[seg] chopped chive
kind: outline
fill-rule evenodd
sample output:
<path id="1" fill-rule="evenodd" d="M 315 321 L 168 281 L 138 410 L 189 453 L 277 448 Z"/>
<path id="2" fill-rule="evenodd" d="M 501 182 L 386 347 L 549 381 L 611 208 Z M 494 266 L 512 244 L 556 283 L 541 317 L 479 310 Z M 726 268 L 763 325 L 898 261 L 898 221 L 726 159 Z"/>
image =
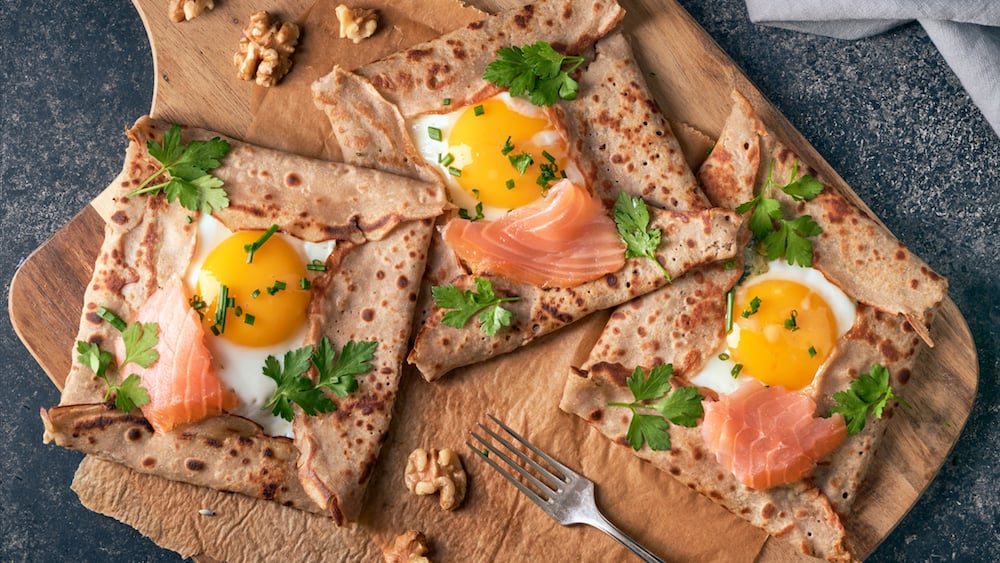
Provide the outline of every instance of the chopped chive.
<path id="1" fill-rule="evenodd" d="M 529 153 L 522 153 L 514 156 L 509 156 L 508 158 L 514 168 L 518 170 L 522 174 L 524 174 L 529 166 L 533 163 L 533 159 Z"/>
<path id="2" fill-rule="evenodd" d="M 514 189 L 515 185 L 515 181 L 512 179 L 507 179 L 505 183 L 506 189 L 510 190 Z"/>
<path id="3" fill-rule="evenodd" d="M 457 168 L 451 167 L 449 166 L 447 169 L 449 174 L 452 176 L 457 177 L 461 177 L 461 170 Z"/>
<path id="4" fill-rule="evenodd" d="M 243 309 L 238 306 L 234 308 L 234 315 L 240 318 L 243 314 Z"/>
<path id="5" fill-rule="evenodd" d="M 255 316 L 250 314 L 246 314 L 243 318 L 244 319 L 244 323 L 248 325 L 253 326 L 255 321 Z"/>
<path id="6" fill-rule="evenodd" d="M 814 346 L 810 346 L 808 350 L 810 357 L 814 357 L 817 355 L 817 351 Z"/>
<path id="7" fill-rule="evenodd" d="M 217 301 L 217 306 L 214 317 L 213 333 L 217 335 L 225 331 L 226 311 L 231 305 L 231 300 L 228 296 L 228 287 L 224 284 L 220 284 L 219 295 Z M 217 327 L 218 332 L 215 331 Z"/>
<path id="8" fill-rule="evenodd" d="M 304 290 L 309 290 L 311 287 L 311 283 L 308 278 L 304 277 L 300 279 L 300 288 Z"/>
<path id="9" fill-rule="evenodd" d="M 458 213 L 459 217 L 471 221 L 476 221 L 484 218 L 483 209 L 483 202 L 478 202 L 475 208 L 476 215 L 470 214 L 468 210 L 464 208 L 459 208 Z"/>
<path id="10" fill-rule="evenodd" d="M 207 306 L 207 304 L 199 295 L 194 294 L 189 301 L 189 305 L 198 313 L 200 319 L 204 320 L 204 310 Z"/>
<path id="11" fill-rule="evenodd" d="M 102 319 L 108 322 L 119 331 L 124 331 L 127 327 L 126 322 L 113 312 L 103 306 L 99 306 L 96 312 Z"/>
<path id="12" fill-rule="evenodd" d="M 541 173 L 535 182 L 544 189 L 542 190 L 547 190 L 551 182 L 556 179 L 556 169 L 555 165 L 549 164 L 541 164 L 540 167 Z"/>
<path id="13" fill-rule="evenodd" d="M 483 105 L 478 105 L 473 108 L 474 110 L 474 115 L 477 116 L 482 116 L 485 112 Z"/>
<path id="14" fill-rule="evenodd" d="M 191 224 L 193 223 L 193 219 L 189 214 L 188 216 L 187 214 L 186 219 L 187 224 Z"/>
<path id="15" fill-rule="evenodd" d="M 551 163 L 554 164 L 555 162 L 555 157 L 553 156 L 549 153 L 547 151 L 543 150 L 542 152 L 542 156 Z"/>
<path id="16" fill-rule="evenodd" d="M 515 147 L 510 143 L 512 137 L 508 136 L 501 150 L 502 154 L 506 156 L 507 155 L 514 150 Z"/>
<path id="17" fill-rule="evenodd" d="M 731 371 L 731 375 L 733 378 L 737 378 L 741 371 L 743 367 L 743 364 L 735 364 Z"/>
<path id="18" fill-rule="evenodd" d="M 255 289 L 251 294 L 252 299 L 256 299 L 260 294 L 261 293 L 259 289 Z"/>
<path id="19" fill-rule="evenodd" d="M 733 324 L 733 311 L 735 295 L 735 291 L 732 289 L 726 294 L 726 307 L 725 328 L 725 332 L 728 333 L 732 332 Z"/>
<path id="20" fill-rule="evenodd" d="M 434 127 L 428 127 L 427 131 L 430 139 L 437 141 L 442 141 L 443 137 L 441 129 Z"/>
<path id="21" fill-rule="evenodd" d="M 324 262 L 318 259 L 314 259 L 305 267 L 310 271 L 326 271 L 326 266 Z"/>
<path id="22" fill-rule="evenodd" d="M 748 318 L 752 315 L 757 313 L 761 304 L 761 300 L 757 295 L 749 302 L 750 308 L 749 310 L 743 310 L 740 315 L 744 318 Z"/>
<path id="23" fill-rule="evenodd" d="M 784 321 L 784 327 L 789 330 L 794 332 L 799 328 L 796 321 L 797 315 L 797 311 L 793 309 L 790 313 L 790 317 Z"/>
<path id="24" fill-rule="evenodd" d="M 729 271 L 733 270 L 736 266 L 736 260 L 734 259 L 729 259 L 724 262 L 724 270 Z"/>
<path id="25" fill-rule="evenodd" d="M 221 334 L 219 329 L 216 325 L 212 325 L 210 328 L 211 332 L 216 336 L 220 336 L 220 334 Z"/>
<path id="26" fill-rule="evenodd" d="M 727 353 L 723 352 L 718 355 L 718 357 L 721 361 L 725 361 L 730 359 L 730 355 Z"/>
<path id="27" fill-rule="evenodd" d="M 263 245 L 279 228 L 277 224 L 272 224 L 256 241 L 251 244 L 244 245 L 244 249 L 248 254 L 246 264 L 251 264 L 255 252 L 260 249 Z"/>
<path id="28" fill-rule="evenodd" d="M 439 156 L 439 163 L 445 167 L 449 167 L 454 161 L 454 156 L 449 153 L 443 156 Z"/>
<path id="29" fill-rule="evenodd" d="M 442 100 L 442 104 L 443 106 L 447 106 L 451 105 L 451 98 L 445 98 Z"/>
<path id="30" fill-rule="evenodd" d="M 266 290 L 268 294 L 273 296 L 278 292 L 282 290 L 286 289 L 287 285 L 286 283 L 280 280 L 276 280 L 273 286 Z"/>

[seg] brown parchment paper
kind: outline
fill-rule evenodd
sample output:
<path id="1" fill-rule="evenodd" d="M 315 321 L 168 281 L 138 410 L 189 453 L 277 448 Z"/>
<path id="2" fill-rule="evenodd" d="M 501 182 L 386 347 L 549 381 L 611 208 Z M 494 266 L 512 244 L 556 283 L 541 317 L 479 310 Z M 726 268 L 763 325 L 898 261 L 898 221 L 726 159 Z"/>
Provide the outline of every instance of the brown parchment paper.
<path id="1" fill-rule="evenodd" d="M 465 444 L 469 432 L 491 412 L 552 455 L 595 481 L 598 505 L 615 524 L 667 561 L 755 561 L 768 536 L 633 455 L 627 447 L 609 442 L 580 419 L 558 409 L 568 366 L 581 364 L 608 319 L 600 312 L 505 357 L 460 370 L 438 382 L 428 383 L 412 370 L 404 373 L 390 433 L 371 483 L 358 525 L 337 529 L 328 519 L 269 503 L 138 474 L 114 464 L 87 457 L 77 472 L 73 487 L 87 507 L 125 522 L 165 548 L 200 560 L 379 561 L 381 547 L 409 528 L 427 533 L 433 561 L 628 561 L 630 553 L 593 527 L 560 527 L 485 464 Z M 324 115 L 313 104 L 308 85 L 338 63 L 351 68 L 480 18 L 476 10 L 450 0 L 392 2 L 388 0 L 365 2 L 364 7 L 378 7 L 382 18 L 377 36 L 358 44 L 338 37 L 333 2 L 319 1 L 297 21 L 306 25 L 295 67 L 279 88 L 253 90 L 254 118 L 247 141 L 306 155 L 336 160 L 340 155 Z M 442 511 L 435 496 L 417 497 L 406 490 L 402 477 L 408 454 L 416 447 L 451 448 L 460 454 L 469 477 L 469 490 L 463 506 L 453 512 Z M 692 129 L 677 128 L 683 146 L 693 147 L 688 159 L 704 159 L 705 136 Z M 213 510 L 214 516 L 201 515 L 200 509 Z"/>

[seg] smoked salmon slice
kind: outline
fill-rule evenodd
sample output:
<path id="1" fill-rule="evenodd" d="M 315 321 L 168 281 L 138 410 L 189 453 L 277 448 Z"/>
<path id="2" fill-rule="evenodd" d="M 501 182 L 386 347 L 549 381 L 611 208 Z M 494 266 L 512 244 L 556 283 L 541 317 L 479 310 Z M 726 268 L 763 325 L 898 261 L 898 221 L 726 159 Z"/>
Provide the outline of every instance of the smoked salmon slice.
<path id="1" fill-rule="evenodd" d="M 582 188 L 565 179 L 552 186 L 544 199 L 514 210 L 500 219 L 472 221 L 458 218 L 450 220 L 442 231 L 443 239 L 475 273 L 487 273 L 505 277 L 513 281 L 529 283 L 541 287 L 572 287 L 621 269 L 625 262 L 625 245 L 617 231 L 616 225 L 599 200 Z"/>
<path id="2" fill-rule="evenodd" d="M 197 421 L 233 409 L 239 402 L 234 392 L 223 385 L 212 364 L 212 356 L 205 343 L 204 329 L 197 313 L 190 305 L 186 289 L 181 279 L 175 276 L 151 296 L 138 312 L 138 322 L 158 322 L 158 342 L 155 347 L 159 354 L 159 359 L 146 369 L 129 364 L 130 373 L 138 374 L 150 397 L 150 402 L 142 407 L 143 414 L 157 432 L 166 432 L 179 425 Z"/>
<path id="3" fill-rule="evenodd" d="M 839 412 L 828 418 L 815 418 L 816 405 L 813 399 L 801 393 L 789 391 L 780 386 L 767 387 L 753 380 L 730 395 L 722 395 L 719 400 L 705 404 L 701 432 L 708 445 L 716 454 L 716 460 L 742 483 L 751 488 L 761 490 L 798 481 L 810 473 L 819 461 L 841 444 L 847 434 L 846 424 Z"/>

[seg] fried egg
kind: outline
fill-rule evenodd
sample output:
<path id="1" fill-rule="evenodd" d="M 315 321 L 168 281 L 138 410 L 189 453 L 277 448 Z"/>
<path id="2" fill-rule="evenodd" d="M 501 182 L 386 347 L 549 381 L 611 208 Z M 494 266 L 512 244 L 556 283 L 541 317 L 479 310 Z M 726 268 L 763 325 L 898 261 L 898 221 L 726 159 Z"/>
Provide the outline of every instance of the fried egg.
<path id="1" fill-rule="evenodd" d="M 839 340 L 853 326 L 857 304 L 821 273 L 813 268 L 790 265 L 780 259 L 768 263 L 766 272 L 746 278 L 736 289 L 732 315 L 733 325 L 722 346 L 706 363 L 700 372 L 690 379 L 692 383 L 725 394 L 733 393 L 752 378 L 770 386 L 780 385 L 790 390 L 808 390 L 817 372 L 833 350 Z"/>
<path id="2" fill-rule="evenodd" d="M 315 260 L 325 263 L 334 246 L 334 241 L 318 243 L 308 242 L 283 232 L 275 232 L 254 253 L 249 264 L 247 247 L 260 239 L 266 231 L 252 230 L 233 232 L 210 214 L 202 214 L 198 224 L 198 247 L 194 259 L 189 265 L 185 281 L 189 290 L 205 305 L 200 308 L 206 328 L 206 340 L 219 376 L 239 396 L 241 403 L 234 413 L 257 422 L 271 436 L 291 436 L 291 423 L 263 409 L 275 391 L 276 383 L 262 373 L 266 357 L 271 354 L 281 359 L 285 352 L 302 346 L 308 331 L 307 311 L 311 293 L 312 274 L 306 266 Z M 230 306 L 221 308 L 223 324 L 216 321 L 223 286 Z"/>
<path id="3" fill-rule="evenodd" d="M 424 114 L 411 119 L 408 124 L 410 135 L 422 157 L 439 170 L 447 186 L 451 202 L 474 217 L 477 204 L 481 203 L 484 217 L 494 219 L 513 209 L 530 203 L 542 197 L 547 188 L 566 175 L 579 182 L 579 174 L 568 158 L 567 143 L 559 128 L 550 118 L 549 113 L 525 100 L 513 98 L 504 92 L 481 102 L 444 113 Z"/>

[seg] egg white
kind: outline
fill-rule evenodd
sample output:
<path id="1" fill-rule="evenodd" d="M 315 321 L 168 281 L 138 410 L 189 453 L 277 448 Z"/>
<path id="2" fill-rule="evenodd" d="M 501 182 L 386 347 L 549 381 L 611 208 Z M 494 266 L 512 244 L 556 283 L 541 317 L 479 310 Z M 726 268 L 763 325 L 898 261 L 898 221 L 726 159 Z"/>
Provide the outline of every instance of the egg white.
<path id="1" fill-rule="evenodd" d="M 282 342 L 268 346 L 252 347 L 237 344 L 206 331 L 206 343 L 213 357 L 213 364 L 222 381 L 234 390 L 240 400 L 240 404 L 232 413 L 260 423 L 267 435 L 292 437 L 292 424 L 263 408 L 276 390 L 275 382 L 263 374 L 262 369 L 268 354 L 282 359 L 286 351 L 303 346 L 308 332 L 308 323 L 304 322 L 295 332 Z M 188 289 L 193 295 L 196 291 L 199 272 L 207 257 L 216 246 L 234 233 L 212 215 L 202 213 L 198 223 L 198 242 L 195 256 L 188 266 L 185 279 Z M 335 246 L 334 240 L 318 243 L 308 242 L 281 231 L 272 236 L 281 236 L 295 248 L 305 264 L 315 259 L 325 262 Z"/>
<path id="2" fill-rule="evenodd" d="M 410 119 L 407 124 L 410 136 L 423 159 L 438 171 L 447 187 L 450 201 L 457 207 L 466 209 L 472 212 L 480 201 L 462 188 L 441 163 L 441 159 L 449 152 L 449 139 L 456 122 L 468 106 L 462 106 L 448 112 L 423 114 Z M 511 110 L 530 118 L 543 119 L 547 117 L 543 110 L 526 100 L 512 97 L 506 92 L 501 92 L 494 97 L 503 101 Z M 552 130 L 537 133 L 533 140 L 540 147 L 555 146 L 562 142 L 559 133 Z M 453 161 L 449 166 L 459 169 L 471 163 L 471 153 L 458 150 L 452 150 Z M 493 206 L 483 203 L 483 214 L 486 219 L 498 219 L 511 210 Z M 574 163 L 567 162 L 565 168 L 568 177 L 576 183 L 582 185 L 582 175 Z M 442 138 L 439 142 L 430 138 L 427 128 L 438 128 L 442 133 Z"/>
<path id="3" fill-rule="evenodd" d="M 767 271 L 747 278 L 742 284 L 747 285 L 770 279 L 792 280 L 802 284 L 821 296 L 832 310 L 836 326 L 836 339 L 839 340 L 854 324 L 857 304 L 838 287 L 832 283 L 819 271 L 813 268 L 794 265 L 789 265 L 785 260 L 774 260 L 769 262 Z M 740 327 L 734 323 L 722 346 L 709 357 L 699 372 L 688 380 L 693 384 L 710 389 L 721 395 L 731 394 L 749 382 L 755 379 L 743 373 L 733 378 L 732 373 L 737 365 L 732 359 L 732 349 L 738 345 L 740 338 Z M 812 383 L 804 388 L 802 392 L 809 392 Z"/>

